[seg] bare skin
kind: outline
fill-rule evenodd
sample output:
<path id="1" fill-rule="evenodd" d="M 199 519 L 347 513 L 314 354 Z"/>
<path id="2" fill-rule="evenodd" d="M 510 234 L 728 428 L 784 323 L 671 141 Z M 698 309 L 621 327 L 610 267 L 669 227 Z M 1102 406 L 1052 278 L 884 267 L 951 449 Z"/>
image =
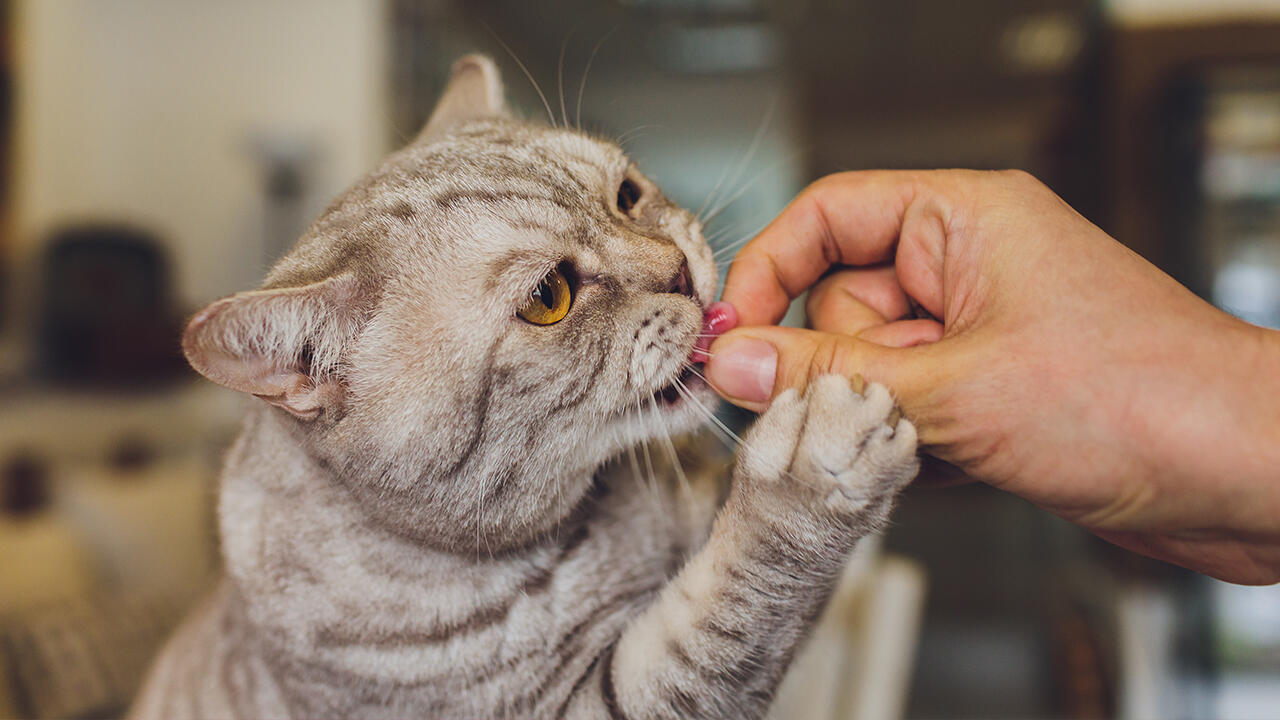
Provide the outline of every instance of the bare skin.
<path id="1" fill-rule="evenodd" d="M 707 377 L 722 395 L 739 406 L 760 411 L 778 394 L 830 372 L 876 380 L 893 388 L 905 413 L 917 424 L 922 448 L 973 478 L 1012 492 L 1123 547 L 1230 581 L 1254 585 L 1280 582 L 1280 333 L 1244 323 L 1214 308 L 1084 219 L 1035 178 L 1020 172 L 843 172 L 812 184 L 739 253 L 728 273 L 724 299 L 736 306 L 742 324 L 712 345 Z M 775 327 L 791 299 L 807 291 L 811 330 Z M 933 317 L 914 319 L 912 301 Z"/>

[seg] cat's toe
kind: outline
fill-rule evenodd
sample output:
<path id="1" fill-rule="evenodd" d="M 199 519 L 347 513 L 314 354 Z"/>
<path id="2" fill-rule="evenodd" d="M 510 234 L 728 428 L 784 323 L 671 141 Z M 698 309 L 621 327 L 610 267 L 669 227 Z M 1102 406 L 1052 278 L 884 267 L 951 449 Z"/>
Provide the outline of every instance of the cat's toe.
<path id="1" fill-rule="evenodd" d="M 808 396 L 810 408 L 794 465 L 797 472 L 818 481 L 834 484 L 827 501 L 845 509 L 860 508 L 886 497 L 914 477 L 917 466 L 915 428 L 910 422 L 902 418 L 888 390 L 882 385 L 871 383 L 860 393 L 847 379 L 829 374 L 811 384 Z"/>
<path id="2" fill-rule="evenodd" d="M 799 394 L 795 389 L 789 389 L 777 396 L 752 427 L 741 446 L 738 461 L 738 470 L 752 477 L 763 478 L 779 477 L 785 475 L 794 456 L 797 442 L 804 426 L 807 413 L 808 398 Z"/>

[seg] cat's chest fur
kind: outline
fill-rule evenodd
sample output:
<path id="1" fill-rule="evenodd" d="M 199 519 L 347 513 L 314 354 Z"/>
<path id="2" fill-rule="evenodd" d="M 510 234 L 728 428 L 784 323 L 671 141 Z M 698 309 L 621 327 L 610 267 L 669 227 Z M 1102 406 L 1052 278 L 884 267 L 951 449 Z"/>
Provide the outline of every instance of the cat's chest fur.
<path id="1" fill-rule="evenodd" d="M 223 481 L 220 515 L 230 577 L 204 611 L 195 616 L 173 642 L 211 642 L 218 651 L 189 671 L 200 676 L 221 665 L 227 688 L 201 695 L 199 716 L 216 710 L 223 699 L 237 715 L 337 713 L 365 717 L 427 712 L 440 715 L 554 711 L 589 670 L 590 659 L 599 656 L 705 538 L 721 490 L 713 477 L 694 474 L 690 488 L 638 478 L 626 464 L 601 470 L 594 489 L 556 532 L 535 547 L 500 554 L 465 556 L 434 550 L 389 532 L 361 510 L 352 497 L 283 436 L 283 428 L 264 409 L 250 417 L 243 436 L 231 452 Z"/>

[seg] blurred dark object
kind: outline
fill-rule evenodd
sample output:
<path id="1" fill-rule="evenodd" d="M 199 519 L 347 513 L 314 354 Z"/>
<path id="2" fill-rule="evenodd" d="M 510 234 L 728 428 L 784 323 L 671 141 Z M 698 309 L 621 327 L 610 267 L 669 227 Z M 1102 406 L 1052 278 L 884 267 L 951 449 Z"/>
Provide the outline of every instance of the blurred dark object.
<path id="1" fill-rule="evenodd" d="M 108 459 L 108 465 L 115 470 L 121 472 L 125 477 L 144 469 L 155 463 L 157 456 L 155 448 L 144 438 L 140 436 L 127 436 L 119 441 L 112 451 Z"/>
<path id="2" fill-rule="evenodd" d="M 1280 66 L 1280 22 L 1243 22 L 1122 28 L 1113 31 L 1106 50 L 1108 68 L 1106 94 L 1105 172 L 1110 212 L 1104 227 L 1119 240 L 1204 294 L 1206 279 L 1194 265 L 1195 253 L 1175 237 L 1185 237 L 1195 218 L 1188 216 L 1187 199 L 1199 193 L 1196 168 L 1199 162 L 1198 92 L 1187 92 L 1215 69 Z"/>
<path id="3" fill-rule="evenodd" d="M 27 516 L 45 509 L 49 505 L 51 498 L 47 465 L 30 453 L 21 453 L 8 458 L 0 469 L 0 511 L 7 515 L 16 516 Z"/>
<path id="4" fill-rule="evenodd" d="M 1099 46 L 1103 31 L 1102 11 L 1097 0 L 983 0 L 961 3 L 944 0 L 923 0 L 909 3 L 813 3 L 810 12 L 792 22 L 789 31 L 793 72 L 813 148 L 810 163 L 814 177 L 850 169 L 1019 168 L 1035 174 L 1087 217 L 1098 219 L 1102 203 L 1096 178 L 1100 161 L 1097 138 L 1100 131 L 1098 104 Z"/>
<path id="5" fill-rule="evenodd" d="M 1184 76 L 1170 89 L 1165 104 L 1169 121 L 1160 158 L 1170 171 L 1160 186 L 1168 269 L 1188 287 L 1228 312 L 1257 325 L 1280 328 L 1280 55 L 1273 59 L 1242 63 L 1212 64 Z"/>
<path id="6" fill-rule="evenodd" d="M 57 382 L 80 385 L 127 385 L 151 383 L 177 375 L 184 366 L 178 345 L 179 324 L 171 290 L 169 265 L 156 238 L 143 231 L 122 226 L 84 225 L 58 230 L 47 244 L 43 264 L 38 353 L 40 376 Z"/>

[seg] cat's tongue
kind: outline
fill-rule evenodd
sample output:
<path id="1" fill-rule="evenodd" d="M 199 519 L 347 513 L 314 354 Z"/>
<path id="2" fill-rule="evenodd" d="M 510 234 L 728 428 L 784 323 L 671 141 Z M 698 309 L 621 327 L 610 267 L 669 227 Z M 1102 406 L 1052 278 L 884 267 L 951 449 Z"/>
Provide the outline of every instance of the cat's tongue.
<path id="1" fill-rule="evenodd" d="M 707 352 L 714 340 L 720 335 L 736 327 L 738 323 L 738 316 L 735 308 L 727 302 L 716 302 L 709 306 L 704 313 L 701 332 L 691 354 L 691 361 L 695 363 L 705 363 L 710 357 Z"/>

